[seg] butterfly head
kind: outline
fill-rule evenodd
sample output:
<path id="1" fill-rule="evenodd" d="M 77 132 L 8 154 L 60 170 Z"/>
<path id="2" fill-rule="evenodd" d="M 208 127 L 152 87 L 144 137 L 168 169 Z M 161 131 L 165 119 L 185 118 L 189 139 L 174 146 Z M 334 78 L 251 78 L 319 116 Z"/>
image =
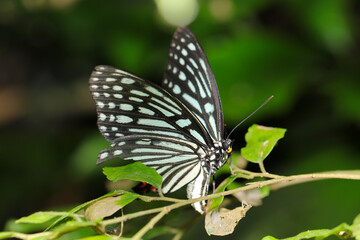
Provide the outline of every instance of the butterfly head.
<path id="1" fill-rule="evenodd" d="M 223 144 L 224 148 L 228 155 L 231 155 L 232 151 L 232 145 L 233 141 L 231 139 L 227 138 L 224 142 Z"/>

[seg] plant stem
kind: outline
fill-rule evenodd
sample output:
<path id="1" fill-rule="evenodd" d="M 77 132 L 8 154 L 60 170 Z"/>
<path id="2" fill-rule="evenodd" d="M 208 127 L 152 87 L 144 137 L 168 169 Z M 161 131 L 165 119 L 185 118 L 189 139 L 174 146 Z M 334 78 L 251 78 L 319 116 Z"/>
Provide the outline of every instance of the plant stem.
<path id="1" fill-rule="evenodd" d="M 275 189 L 296 184 L 303 182 L 315 181 L 323 179 L 345 179 L 360 180 L 360 170 L 350 170 L 348 171 L 336 171 L 320 173 L 305 174 L 289 176 L 283 176 L 273 175 L 277 177 L 276 178 L 264 181 L 250 183 L 246 186 L 231 190 L 219 193 L 216 193 L 205 196 L 199 198 L 193 199 L 182 200 L 176 203 L 171 204 L 165 207 L 161 207 L 138 212 L 134 213 L 128 214 L 124 216 L 103 221 L 102 224 L 107 225 L 129 220 L 134 218 L 151 214 L 161 212 L 166 208 L 168 212 L 174 209 L 200 201 L 212 199 L 217 197 L 230 195 L 238 192 L 253 189 L 260 188 L 267 185 L 274 185 L 278 187 Z M 264 174 L 253 174 L 259 176 L 264 176 Z"/>
<path id="2" fill-rule="evenodd" d="M 137 240 L 142 238 L 149 230 L 153 228 L 156 223 L 169 212 L 167 209 L 167 207 L 165 207 L 161 212 L 154 217 L 141 229 L 132 237 L 133 240 Z"/>
<path id="3" fill-rule="evenodd" d="M 258 164 L 262 173 L 266 175 L 267 174 L 268 174 L 266 170 L 265 169 L 263 161 L 260 161 Z"/>

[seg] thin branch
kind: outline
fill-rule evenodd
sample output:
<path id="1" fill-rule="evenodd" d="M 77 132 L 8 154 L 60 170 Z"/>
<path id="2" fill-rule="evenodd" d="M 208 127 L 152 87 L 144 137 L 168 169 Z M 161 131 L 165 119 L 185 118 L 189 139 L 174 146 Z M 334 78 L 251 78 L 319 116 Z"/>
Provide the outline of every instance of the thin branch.
<path id="1" fill-rule="evenodd" d="M 317 173 L 296 175 L 284 177 L 279 177 L 275 174 L 276 178 L 264 181 L 261 181 L 250 183 L 246 186 L 245 186 L 219 193 L 216 193 L 194 199 L 182 200 L 179 202 L 171 204 L 165 207 L 161 207 L 142 211 L 125 215 L 125 216 L 115 218 L 103 221 L 102 224 L 107 225 L 129 220 L 138 217 L 156 213 L 163 211 L 164 208 L 166 208 L 170 211 L 177 208 L 197 202 L 201 201 L 229 195 L 242 191 L 259 188 L 267 185 L 286 184 L 283 186 L 288 186 L 292 185 L 297 184 L 302 181 L 304 182 L 315 181 L 325 179 L 345 179 L 360 180 L 360 170 L 350 170 L 348 171 L 333 171 L 331 172 Z"/>
<path id="2" fill-rule="evenodd" d="M 161 212 L 154 217 L 141 229 L 132 237 L 133 240 L 137 240 L 142 238 L 146 233 L 147 232 L 154 227 L 154 225 L 164 217 L 169 211 L 168 212 L 167 207 L 165 207 Z"/>
<path id="3" fill-rule="evenodd" d="M 233 171 L 236 173 L 241 173 L 245 175 L 247 175 L 248 176 L 243 178 L 250 179 L 252 179 L 256 177 L 260 177 L 273 178 L 281 178 L 285 176 L 283 176 L 274 174 L 266 173 L 258 173 L 249 171 L 242 169 L 237 169 Z M 242 175 L 239 177 L 243 177 L 244 176 Z"/>
<path id="4" fill-rule="evenodd" d="M 268 174 L 264 166 L 263 160 L 262 162 L 261 160 L 258 164 L 262 173 L 266 175 L 267 174 Z"/>
<path id="5" fill-rule="evenodd" d="M 142 195 L 138 197 L 140 198 L 140 199 L 147 202 L 154 201 L 160 201 L 177 202 L 181 202 L 185 201 L 184 199 L 180 199 L 165 197 L 154 197 Z"/>

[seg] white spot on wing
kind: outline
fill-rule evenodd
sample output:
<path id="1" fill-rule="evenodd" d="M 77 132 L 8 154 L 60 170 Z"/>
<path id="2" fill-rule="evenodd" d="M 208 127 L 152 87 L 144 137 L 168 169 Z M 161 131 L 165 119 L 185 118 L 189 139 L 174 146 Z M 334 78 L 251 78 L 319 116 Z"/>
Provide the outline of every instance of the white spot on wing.
<path id="1" fill-rule="evenodd" d="M 139 112 L 147 115 L 153 115 L 156 113 L 151 110 L 143 107 L 139 107 Z"/>
<path id="2" fill-rule="evenodd" d="M 185 93 L 182 95 L 183 97 L 190 105 L 194 107 L 201 113 L 202 111 L 198 101 L 194 98 L 186 93 Z"/>
<path id="3" fill-rule="evenodd" d="M 156 119 L 146 119 L 140 118 L 137 123 L 141 125 L 153 126 L 158 127 L 165 128 L 176 129 L 173 126 L 166 122 L 162 120 Z"/>
<path id="4" fill-rule="evenodd" d="M 180 71 L 179 76 L 180 79 L 184 81 L 186 80 L 186 74 L 185 76 L 184 72 Z"/>
<path id="5" fill-rule="evenodd" d="M 106 159 L 104 158 L 108 157 L 109 153 L 108 155 L 108 152 L 104 152 L 100 154 L 100 159 Z"/>
<path id="6" fill-rule="evenodd" d="M 111 109 L 115 108 L 116 105 L 114 104 L 116 103 L 110 102 L 107 104 L 109 105 L 109 109 Z"/>
<path id="7" fill-rule="evenodd" d="M 133 106 L 129 104 L 120 104 L 120 109 L 124 111 L 132 111 L 133 110 Z"/>
<path id="8" fill-rule="evenodd" d="M 113 82 L 117 80 L 114 78 L 106 78 L 105 81 L 108 82 Z"/>
<path id="9" fill-rule="evenodd" d="M 198 66 L 196 62 L 191 58 L 189 58 L 189 60 L 193 66 L 197 69 L 198 69 Z"/>
<path id="10" fill-rule="evenodd" d="M 183 48 L 181 52 L 183 56 L 187 56 L 188 54 L 188 52 L 184 49 Z"/>
<path id="11" fill-rule="evenodd" d="M 212 114 L 209 118 L 209 121 L 214 134 L 216 135 L 216 128 L 217 130 L 215 120 Z"/>
<path id="12" fill-rule="evenodd" d="M 205 109 L 206 113 L 210 114 L 214 112 L 214 105 L 210 103 L 207 103 L 203 106 L 205 106 Z"/>
<path id="13" fill-rule="evenodd" d="M 104 108 L 104 103 L 99 101 L 97 102 L 96 102 L 98 107 L 100 108 Z"/>
<path id="14" fill-rule="evenodd" d="M 114 155 L 120 155 L 124 152 L 121 150 L 115 150 L 114 153 Z"/>
<path id="15" fill-rule="evenodd" d="M 179 86 L 175 84 L 174 89 L 173 87 L 173 92 L 176 94 L 180 94 L 181 92 L 181 90 Z"/>
<path id="16" fill-rule="evenodd" d="M 133 150 L 130 152 L 135 153 L 166 153 L 164 154 L 168 153 L 172 154 L 175 152 L 171 151 L 162 149 L 144 148 L 137 148 Z"/>
<path id="17" fill-rule="evenodd" d="M 195 51 L 196 49 L 195 45 L 193 43 L 189 43 L 188 46 L 188 47 L 191 51 Z"/>
<path id="18" fill-rule="evenodd" d="M 138 90 L 131 90 L 130 93 L 140 96 L 143 96 L 146 97 L 150 95 L 146 93 Z"/>
<path id="19" fill-rule="evenodd" d="M 185 140 L 186 139 L 185 136 L 184 136 L 180 134 L 169 131 L 150 130 L 140 129 L 129 129 L 129 132 L 131 132 L 144 133 L 155 134 L 169 136 L 170 136 L 183 139 Z M 194 147 L 196 147 L 195 145 Z"/>
<path id="20" fill-rule="evenodd" d="M 133 121 L 133 119 L 127 116 L 123 115 L 117 115 L 116 118 L 116 122 L 119 123 L 129 123 Z"/>
<path id="21" fill-rule="evenodd" d="M 135 80 L 130 78 L 122 78 L 121 83 L 126 84 L 131 84 L 135 82 Z"/>
<path id="22" fill-rule="evenodd" d="M 186 65 L 187 70 L 193 75 L 194 75 L 194 72 L 192 68 L 188 65 Z"/>
<path id="23" fill-rule="evenodd" d="M 101 121 L 105 121 L 106 117 L 107 116 L 103 113 L 101 113 L 99 114 L 99 118 Z"/>
<path id="24" fill-rule="evenodd" d="M 163 95 L 160 91 L 155 88 L 150 86 L 146 86 L 145 89 L 146 89 L 150 92 L 158 96 L 163 96 Z"/>
<path id="25" fill-rule="evenodd" d="M 176 124 L 181 127 L 181 128 L 186 127 L 190 125 L 191 125 L 191 121 L 188 119 L 180 119 L 176 121 Z"/>
<path id="26" fill-rule="evenodd" d="M 118 85 L 114 85 L 113 88 L 113 90 L 117 91 L 121 91 L 123 88 L 122 87 Z"/>
<path id="27" fill-rule="evenodd" d="M 194 129 L 190 129 L 190 134 L 195 138 L 205 144 L 206 144 L 206 143 L 203 137 L 195 130 Z"/>
<path id="28" fill-rule="evenodd" d="M 191 91 L 194 93 L 196 92 L 196 88 L 195 87 L 191 81 L 188 81 L 188 85 Z"/>
<path id="29" fill-rule="evenodd" d="M 135 97 L 129 97 L 129 100 L 137 102 L 143 102 L 143 100 L 139 98 Z"/>

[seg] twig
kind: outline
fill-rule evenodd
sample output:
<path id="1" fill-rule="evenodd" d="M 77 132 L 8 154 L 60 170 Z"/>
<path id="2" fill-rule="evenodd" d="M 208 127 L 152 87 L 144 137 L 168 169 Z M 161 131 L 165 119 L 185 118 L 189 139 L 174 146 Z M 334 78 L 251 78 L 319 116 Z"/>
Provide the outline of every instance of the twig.
<path id="1" fill-rule="evenodd" d="M 167 209 L 167 207 L 165 207 L 161 212 L 154 217 L 141 229 L 131 238 L 134 240 L 142 239 L 140 238 L 145 235 L 149 230 L 153 228 L 156 223 L 169 212 Z"/>
<path id="2" fill-rule="evenodd" d="M 266 175 L 267 174 L 268 174 L 266 170 L 265 169 L 263 161 L 260 161 L 258 164 L 262 173 Z"/>
<path id="3" fill-rule="evenodd" d="M 360 180 L 360 170 L 350 170 L 348 171 L 336 171 L 320 173 L 306 174 L 296 175 L 284 177 L 279 177 L 269 180 L 250 183 L 246 186 L 218 193 L 211 194 L 206 196 L 194 199 L 182 200 L 179 202 L 171 204 L 165 207 L 161 207 L 138 212 L 125 215 L 125 216 L 115 218 L 103 221 L 102 224 L 106 225 L 128 220 L 138 217 L 160 212 L 165 208 L 166 208 L 170 211 L 177 208 L 197 202 L 201 201 L 229 195 L 242 191 L 259 188 L 267 185 L 282 184 L 286 184 L 283 186 L 288 186 L 292 185 L 297 184 L 301 181 L 315 181 L 323 179 L 345 179 Z"/>

